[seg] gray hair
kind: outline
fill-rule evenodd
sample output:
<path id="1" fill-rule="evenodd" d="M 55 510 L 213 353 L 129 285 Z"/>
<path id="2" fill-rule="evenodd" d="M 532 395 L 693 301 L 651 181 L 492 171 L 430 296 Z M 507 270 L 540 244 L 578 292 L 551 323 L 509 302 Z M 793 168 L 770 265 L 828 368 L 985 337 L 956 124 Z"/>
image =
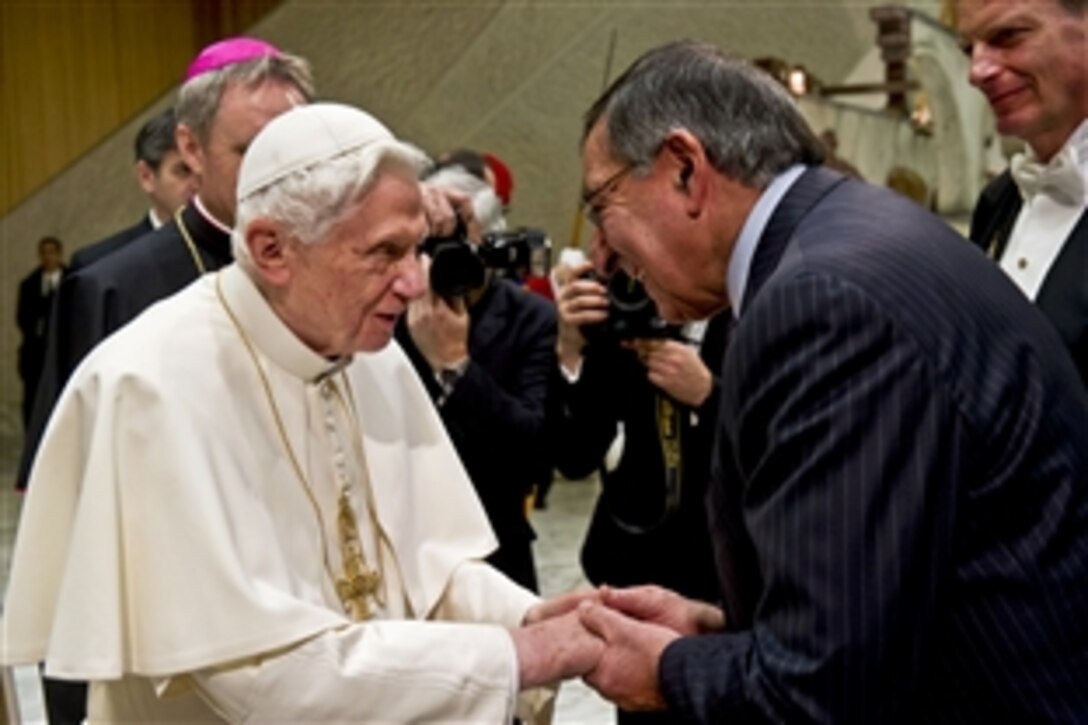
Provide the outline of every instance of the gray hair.
<path id="1" fill-rule="evenodd" d="M 476 176 L 468 169 L 459 165 L 441 167 L 423 181 L 427 186 L 457 191 L 471 198 L 474 214 L 484 233 L 502 231 L 506 229 L 506 222 L 503 212 L 502 202 L 488 183 Z"/>
<path id="2" fill-rule="evenodd" d="M 314 87 L 308 62 L 300 57 L 288 54 L 264 56 L 203 73 L 189 80 L 181 86 L 175 109 L 178 123 L 187 126 L 201 143 L 206 143 L 223 94 L 228 86 L 236 84 L 254 87 L 270 80 L 288 83 L 296 87 L 308 103 L 314 97 Z"/>
<path id="3" fill-rule="evenodd" d="M 745 61 L 729 55 L 713 45 L 681 40 L 648 51 L 620 76 L 591 107 L 584 118 L 583 141 L 602 118 L 606 124 L 611 151 L 616 160 L 642 168 L 651 165 L 670 131 L 685 128 L 702 142 L 711 163 L 718 172 L 748 186 L 764 188 L 775 176 L 795 164 L 819 164 L 823 159 L 823 148 L 785 89 L 768 74 Z"/>
<path id="4" fill-rule="evenodd" d="M 396 146 L 384 146 L 379 154 L 364 146 L 304 169 L 298 170 L 249 195 L 238 200 L 235 225 L 232 234 L 232 250 L 235 260 L 251 273 L 254 267 L 245 239 L 245 228 L 257 217 L 268 217 L 283 225 L 287 233 L 307 245 L 323 240 L 350 204 L 368 191 L 389 163 L 398 163 L 407 166 L 417 176 L 431 163 L 424 152 L 404 142 L 397 142 Z"/>

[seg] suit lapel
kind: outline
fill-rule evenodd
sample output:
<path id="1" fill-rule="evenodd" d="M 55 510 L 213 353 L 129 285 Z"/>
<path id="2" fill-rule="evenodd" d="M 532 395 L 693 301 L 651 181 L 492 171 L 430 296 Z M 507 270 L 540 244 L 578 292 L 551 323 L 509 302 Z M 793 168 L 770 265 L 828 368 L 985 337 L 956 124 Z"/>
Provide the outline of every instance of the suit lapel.
<path id="1" fill-rule="evenodd" d="M 1023 204 L 1019 191 L 1009 172 L 1007 171 L 995 182 L 992 207 L 993 213 L 986 226 L 980 230 L 979 238 L 987 254 L 991 259 L 1000 260 L 1005 252 L 1013 226 Z"/>
<path id="2" fill-rule="evenodd" d="M 823 198 L 832 188 L 845 181 L 847 177 L 823 167 L 813 167 L 802 174 L 782 199 L 774 211 L 758 244 L 751 264 L 741 310 L 741 315 L 759 290 L 777 267 L 798 225 L 819 200 Z"/>
<path id="3" fill-rule="evenodd" d="M 1055 325 L 1067 346 L 1076 350 L 1079 341 L 1083 339 L 1086 324 L 1084 311 L 1088 309 L 1088 212 L 1084 212 L 1079 219 L 1047 273 L 1036 299 L 1036 304 Z M 1078 366 L 1083 365 L 1084 360 L 1076 359 Z M 1086 370 L 1080 370 L 1083 376 Z"/>
<path id="4" fill-rule="evenodd" d="M 717 440 L 712 484 L 707 491 L 708 513 L 714 536 L 715 554 L 722 591 L 723 603 L 730 629 L 744 629 L 751 626 L 754 612 L 763 587 L 758 560 L 744 521 L 743 480 L 732 458 L 732 448 L 728 434 L 723 432 Z M 814 167 L 803 173 L 785 195 L 773 213 L 757 246 L 751 265 L 741 310 L 742 315 L 778 266 L 800 222 L 825 195 L 847 179 L 842 174 L 820 167 Z M 720 418 L 719 432 L 724 424 Z"/>

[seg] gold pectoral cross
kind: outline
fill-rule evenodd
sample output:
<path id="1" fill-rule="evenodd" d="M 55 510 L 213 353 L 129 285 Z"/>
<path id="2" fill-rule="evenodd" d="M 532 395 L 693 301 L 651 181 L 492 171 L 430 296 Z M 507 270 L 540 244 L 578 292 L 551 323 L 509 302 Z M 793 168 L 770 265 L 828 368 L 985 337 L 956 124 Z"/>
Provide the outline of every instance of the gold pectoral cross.
<path id="1" fill-rule="evenodd" d="M 368 620 L 372 615 L 369 600 L 377 600 L 381 583 L 381 577 L 379 573 L 365 564 L 355 518 L 346 494 L 341 494 L 339 502 L 338 525 L 341 542 L 343 574 L 336 581 L 337 593 L 346 611 L 354 621 Z"/>
<path id="2" fill-rule="evenodd" d="M 345 609 L 354 622 L 368 620 L 372 615 L 368 599 L 376 597 L 380 584 L 380 576 L 375 572 L 364 567 L 362 571 L 347 572 L 338 578 L 336 584 L 337 591 Z"/>

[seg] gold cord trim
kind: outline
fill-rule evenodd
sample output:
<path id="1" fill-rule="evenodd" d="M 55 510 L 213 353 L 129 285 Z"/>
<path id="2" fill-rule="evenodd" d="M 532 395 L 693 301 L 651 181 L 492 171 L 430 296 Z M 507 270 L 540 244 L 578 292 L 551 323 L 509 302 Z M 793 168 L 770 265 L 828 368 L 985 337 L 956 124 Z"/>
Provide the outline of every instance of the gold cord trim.
<path id="1" fill-rule="evenodd" d="M 221 274 L 216 274 L 216 293 L 219 301 L 243 343 L 255 367 L 267 400 L 279 437 L 297 478 L 311 505 L 321 533 L 323 565 L 335 588 L 345 610 L 354 621 L 368 620 L 373 614 L 368 600 L 372 599 L 380 606 L 385 606 L 386 601 L 381 546 L 392 547 L 384 530 L 377 519 L 374 499 L 362 445 L 361 432 L 357 425 L 353 407 L 349 408 L 336 385 L 331 385 L 337 400 L 351 426 L 356 450 L 362 464 L 365 481 L 364 490 L 368 509 L 378 542 L 378 570 L 367 567 L 358 531 L 357 521 L 348 499 L 346 487 L 342 487 L 338 501 L 337 526 L 340 539 L 343 573 L 340 577 L 333 572 L 328 553 L 329 548 L 323 516 L 315 495 L 290 441 L 269 381 L 250 340 L 222 292 Z M 350 384 L 345 374 L 341 371 L 343 381 L 350 393 Z"/>
<path id="2" fill-rule="evenodd" d="M 195 266 L 200 276 L 203 276 L 207 271 L 197 247 L 192 238 L 182 218 L 182 211 L 185 207 L 180 207 L 175 211 L 174 218 L 175 222 L 192 257 Z"/>

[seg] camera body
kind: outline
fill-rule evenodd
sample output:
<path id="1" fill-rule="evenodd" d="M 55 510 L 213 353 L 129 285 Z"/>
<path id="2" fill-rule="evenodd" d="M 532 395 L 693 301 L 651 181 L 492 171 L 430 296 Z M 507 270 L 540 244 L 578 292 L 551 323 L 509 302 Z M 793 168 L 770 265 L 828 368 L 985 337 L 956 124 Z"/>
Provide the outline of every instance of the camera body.
<path id="1" fill-rule="evenodd" d="M 536 255 L 549 252 L 550 242 L 543 230 L 525 228 L 485 233 L 479 246 L 468 240 L 464 223 L 459 221 L 454 233 L 447 237 L 427 237 L 422 244 L 421 251 L 431 256 L 430 283 L 431 289 L 440 296 L 448 299 L 464 295 L 484 285 L 488 268 L 501 277 L 518 277 L 530 269 Z"/>
<path id="2" fill-rule="evenodd" d="M 546 259 L 550 254 L 550 240 L 543 230 L 524 227 L 514 229 L 485 233 L 477 250 L 486 268 L 495 270 L 502 276 L 522 276 L 532 268 L 542 257 Z"/>
<path id="3" fill-rule="evenodd" d="M 680 326 L 669 323 L 660 317 L 655 303 L 649 296 L 641 282 L 631 277 L 621 270 L 616 270 L 605 280 L 593 272 L 588 272 L 585 277 L 599 281 L 606 286 L 609 300 L 608 315 L 604 321 L 591 325 L 582 325 L 581 332 L 587 343 L 617 343 L 621 341 L 640 338 L 680 339 Z"/>

